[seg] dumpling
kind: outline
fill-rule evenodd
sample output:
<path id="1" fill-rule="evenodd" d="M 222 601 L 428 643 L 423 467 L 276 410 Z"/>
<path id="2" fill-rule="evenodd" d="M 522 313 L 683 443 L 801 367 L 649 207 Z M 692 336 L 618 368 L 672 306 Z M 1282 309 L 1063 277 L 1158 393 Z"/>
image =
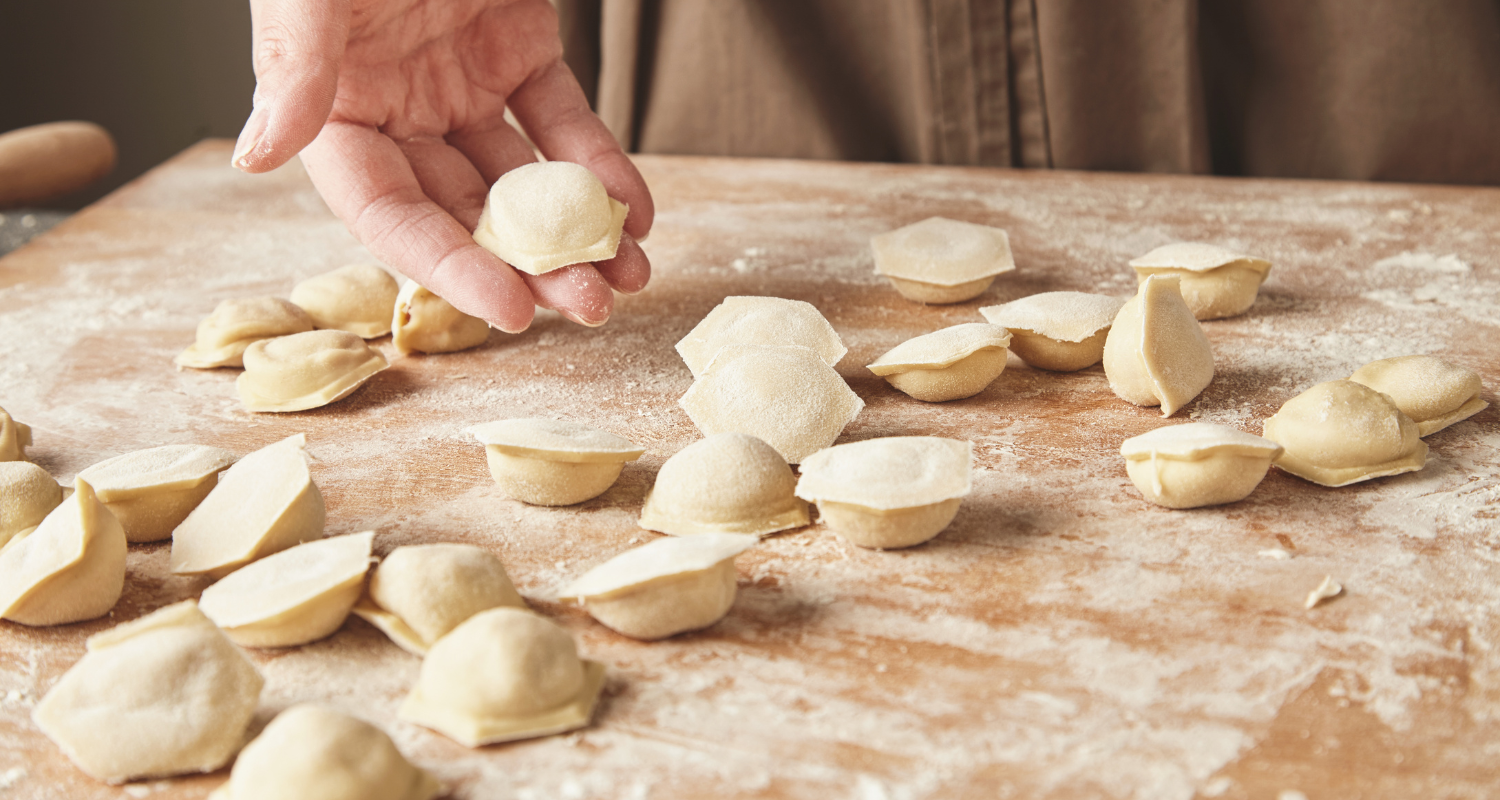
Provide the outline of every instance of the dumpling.
<path id="1" fill-rule="evenodd" d="M 1401 410 L 1415 421 L 1421 436 L 1425 437 L 1482 411 L 1490 405 L 1480 397 L 1482 387 L 1479 375 L 1473 371 L 1428 355 L 1412 355 L 1375 361 L 1357 370 L 1348 380 L 1362 384 L 1390 397 Z"/>
<path id="2" fill-rule="evenodd" d="M 1168 508 L 1185 509 L 1236 502 L 1245 498 L 1259 485 L 1273 461 L 1283 450 L 1276 442 L 1222 425 L 1196 422 L 1159 428 L 1123 441 L 1120 453 L 1126 460 L 1127 474 L 1148 501 Z"/>
<path id="3" fill-rule="evenodd" d="M 645 529 L 675 535 L 726 533 L 762 535 L 808 525 L 810 520 L 808 506 L 794 495 L 796 479 L 783 456 L 765 442 L 747 434 L 728 433 L 709 436 L 682 449 L 663 464 L 645 501 L 639 523 Z"/>
<path id="4" fill-rule="evenodd" d="M 171 568 L 175 574 L 206 574 L 219 579 L 249 562 L 323 536 L 325 507 L 322 495 L 309 473 L 304 434 L 297 434 L 247 455 L 221 475 L 219 483 L 172 533 Z"/>
<path id="5" fill-rule="evenodd" d="M 523 165 L 501 176 L 490 189 L 473 238 L 480 245 L 517 269 L 536 276 L 572 264 L 605 260 L 615 257 L 629 206 L 609 197 L 602 183 L 585 166 L 563 161 L 549 161 Z"/>
<path id="6" fill-rule="evenodd" d="M 341 626 L 363 591 L 364 577 L 370 566 L 373 531 L 306 542 L 246 565 L 203 591 L 198 607 L 237 644 L 247 647 L 266 648 L 288 647 L 312 642 L 331 635 Z"/>
<path id="7" fill-rule="evenodd" d="M 367 339 L 380 337 L 390 332 L 393 308 L 399 293 L 398 284 L 388 272 L 374 265 L 356 263 L 306 279 L 295 286 L 290 296 L 292 302 L 306 311 L 318 328 L 343 330 Z"/>
<path id="8" fill-rule="evenodd" d="M 407 281 L 396 300 L 391 326 L 393 343 L 399 352 L 408 355 L 414 352 L 443 353 L 459 351 L 483 344 L 489 336 L 489 324 L 482 319 L 465 314 L 440 297 L 412 281 Z"/>
<path id="9" fill-rule="evenodd" d="M 1207 320 L 1234 316 L 1244 312 L 1252 305 L 1272 263 L 1262 258 L 1238 253 L 1206 243 L 1175 243 L 1160 247 L 1129 262 L 1142 282 L 1152 276 L 1174 276 L 1180 278 L 1180 292 L 1197 320 Z"/>
<path id="10" fill-rule="evenodd" d="M 890 350 L 868 366 L 873 373 L 886 379 L 892 386 L 916 399 L 931 402 L 942 402 L 970 397 L 981 392 L 1001 374 L 1005 368 L 1011 335 L 1005 328 L 985 323 L 965 323 L 913 338 Z"/>
<path id="11" fill-rule="evenodd" d="M 580 503 L 606 492 L 619 477 L 626 462 L 637 460 L 645 449 L 622 437 L 571 421 L 540 418 L 525 418 L 498 421 L 475 426 L 468 430 L 486 447 L 487 460 L 494 480 L 509 497 L 533 505 L 558 506 Z"/>
<path id="12" fill-rule="evenodd" d="M 939 304 L 963 302 L 982 294 L 993 282 L 996 275 L 1016 269 L 1007 234 L 1003 229 L 937 217 L 933 217 L 874 237 L 871 241 L 877 273 L 885 276 L 904 297 L 917 302 Z"/>
<path id="13" fill-rule="evenodd" d="M 627 551 L 590 570 L 564 590 L 560 599 L 577 602 L 602 624 L 626 636 L 642 640 L 655 640 L 713 625 L 727 614 L 736 597 L 735 557 L 760 541 L 757 536 L 723 533 L 708 533 L 694 536 L 664 538 Z"/>
<path id="14" fill-rule="evenodd" d="M 195 343 L 176 357 L 176 363 L 182 367 L 202 369 L 243 366 L 243 352 L 252 342 L 314 330 L 314 322 L 305 310 L 290 301 L 274 297 L 258 297 L 226 300 L 219 303 L 215 310 L 198 325 Z"/>
<path id="15" fill-rule="evenodd" d="M 604 682 L 604 665 L 579 659 L 573 638 L 555 623 L 528 611 L 512 608 L 495 608 L 472 616 L 434 644 L 423 661 L 417 683 L 399 710 L 399 718 L 437 731 L 468 747 L 560 733 L 587 725 Z"/>
<path id="16" fill-rule="evenodd" d="M 251 662 L 188 600 L 88 638 L 86 654 L 48 692 L 34 710 L 33 721 L 82 771 L 99 780 L 115 784 L 135 779 L 208 772 L 222 767 L 242 746 L 264 682 Z"/>
<path id="17" fill-rule="evenodd" d="M 383 731 L 366 722 L 322 706 L 302 703 L 282 711 L 236 758 L 228 781 L 209 796 L 209 800 L 431 800 L 443 792 L 435 777 L 412 765 Z"/>
<path id="18" fill-rule="evenodd" d="M 244 352 L 245 371 L 237 380 L 238 393 L 246 410 L 258 412 L 290 412 L 322 407 L 349 395 L 371 377 L 389 367 L 385 358 L 356 335 L 342 330 L 319 330 L 254 343 Z"/>
<path id="19" fill-rule="evenodd" d="M 1428 448 L 1419 435 L 1417 424 L 1399 409 L 1391 398 L 1357 382 L 1338 380 L 1318 384 L 1288 401 L 1264 423 L 1264 436 L 1285 448 L 1274 462 L 1277 467 L 1322 486 L 1337 487 L 1375 478 L 1415 471 L 1424 466 Z"/>
<path id="20" fill-rule="evenodd" d="M 1103 357 L 1106 337 L 1115 318 L 1127 299 L 1080 292 L 1047 292 L 1028 296 L 1002 305 L 982 307 L 979 311 L 990 323 L 1004 327 L 1013 335 L 1009 349 L 1031 367 L 1055 371 L 1077 371 L 1098 363 Z"/>
<path id="21" fill-rule="evenodd" d="M 62 488 L 45 469 L 26 461 L 0 462 L 0 548 L 21 532 L 38 526 L 63 500 Z"/>
<path id="22" fill-rule="evenodd" d="M 13 419 L 4 409 L 0 407 L 0 462 L 26 461 L 25 448 L 32 444 L 32 434 L 29 426 Z"/>
<path id="23" fill-rule="evenodd" d="M 1161 406 L 1163 417 L 1170 416 L 1195 398 L 1208 386 L 1214 376 L 1214 357 L 1209 341 L 1177 289 L 1178 278 L 1171 276 L 1150 276 L 1140 286 L 1137 295 L 1122 306 L 1107 336 L 1103 358 L 1104 368 L 1112 390 L 1121 398 L 1138 406 Z"/>
<path id="24" fill-rule="evenodd" d="M 98 501 L 92 488 L 79 478 L 73 494 L 50 512 L 34 531 L 15 535 L 0 554 L 0 618 L 32 626 L 51 626 L 93 619 L 109 613 L 122 594 L 126 571 L 125 563 L 127 544 L 123 530 L 110 511 Z"/>
<path id="25" fill-rule="evenodd" d="M 387 556 L 372 574 L 367 594 L 354 609 L 354 613 L 386 633 L 397 645 L 419 656 L 425 655 L 434 643 L 474 614 L 496 607 L 526 608 L 525 602 L 515 589 L 501 561 L 488 551 L 473 545 L 443 543 L 398 547 Z"/>
<path id="26" fill-rule="evenodd" d="M 120 522 L 129 542 L 149 542 L 169 538 L 174 530 L 217 484 L 217 474 L 234 463 L 236 456 L 227 450 L 203 445 L 168 445 L 133 452 L 107 459 L 82 471 L 78 477 L 90 483 L 99 498 Z"/>
<path id="27" fill-rule="evenodd" d="M 829 366 L 836 365 L 848 351 L 832 326 L 814 306 L 807 302 L 774 297 L 728 296 L 675 346 L 695 378 L 700 377 L 708 365 L 723 346 L 733 344 L 791 345 L 807 347 Z"/>
<path id="28" fill-rule="evenodd" d="M 861 547 L 884 549 L 910 547 L 932 539 L 950 524 L 971 487 L 972 446 L 968 441 L 919 436 L 878 438 L 841 445 L 818 452 L 804 462 L 795 494 L 817 503 L 822 521 L 842 537 Z"/>

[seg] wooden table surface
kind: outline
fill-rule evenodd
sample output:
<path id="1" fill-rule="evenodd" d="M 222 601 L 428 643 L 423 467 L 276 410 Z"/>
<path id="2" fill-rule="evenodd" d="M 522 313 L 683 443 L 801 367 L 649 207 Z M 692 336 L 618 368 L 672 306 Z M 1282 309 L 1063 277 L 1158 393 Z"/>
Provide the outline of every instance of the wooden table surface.
<path id="1" fill-rule="evenodd" d="M 928 406 L 896 392 L 862 366 L 909 336 L 980 318 L 976 308 L 1047 290 L 1132 293 L 1131 257 L 1173 240 L 1206 240 L 1268 257 L 1275 265 L 1256 305 L 1243 317 L 1204 324 L 1218 357 L 1215 382 L 1171 422 L 1209 419 L 1253 431 L 1289 397 L 1377 358 L 1427 351 L 1480 371 L 1493 404 L 1500 373 L 1500 190 L 1411 186 L 659 157 L 638 159 L 661 210 L 648 244 L 656 276 L 645 294 L 620 298 L 612 322 L 590 331 L 543 312 L 530 330 L 457 355 L 401 357 L 382 339 L 393 366 L 349 399 L 315 412 L 258 416 L 239 409 L 231 371 L 176 371 L 171 361 L 219 299 L 289 292 L 295 281 L 369 256 L 327 211 L 298 164 L 255 178 L 229 169 L 229 142 L 200 144 L 0 261 L 0 406 L 35 427 L 34 460 L 65 482 L 91 463 L 137 447 L 202 442 L 244 452 L 305 431 L 334 534 L 376 529 L 377 550 L 437 540 L 478 543 L 498 553 L 533 606 L 572 630 L 586 656 L 608 664 L 609 683 L 592 725 L 579 733 L 472 750 L 394 717 L 420 663 L 358 619 L 313 646 L 249 654 L 267 678 L 257 725 L 291 703 L 319 700 L 375 722 L 462 798 L 1312 798 L 1486 797 L 1500 785 L 1500 420 L 1496 407 L 1428 439 L 1433 452 L 1422 472 L 1331 490 L 1274 471 L 1248 500 L 1224 507 L 1174 512 L 1146 504 L 1128 482 L 1117 449 L 1122 440 L 1164 424 L 1158 413 L 1117 400 L 1100 369 L 1052 375 L 1015 360 L 991 388 L 971 400 Z M 851 350 L 837 369 L 869 404 L 840 440 L 915 433 L 967 438 L 975 444 L 975 489 L 946 533 L 924 546 L 897 552 L 862 551 L 817 526 L 773 537 L 740 558 L 740 597 L 727 619 L 707 631 L 650 644 L 631 641 L 550 600 L 567 581 L 610 555 L 651 538 L 634 520 L 659 464 L 699 435 L 677 402 L 692 380 L 671 346 L 726 295 L 763 294 L 807 300 L 823 310 Z M 87 779 L 29 721 L 35 702 L 81 654 L 86 636 L 202 591 L 206 581 L 170 576 L 167 543 L 131 547 L 127 591 L 110 619 L 38 630 L 0 621 L 0 798 L 202 798 L 225 773 L 117 788 Z M 566 416 L 632 437 L 650 448 L 603 497 L 569 509 L 532 508 L 500 497 L 466 425 L 525 414 Z M 911 305 L 873 275 L 868 236 L 936 214 L 1007 228 L 1019 267 L 978 300 L 942 308 Z M 1346 594 L 1309 612 L 1301 604 L 1326 574 L 1344 583 Z M 1277 546 L 1296 554 L 1285 562 L 1257 555 Z"/>

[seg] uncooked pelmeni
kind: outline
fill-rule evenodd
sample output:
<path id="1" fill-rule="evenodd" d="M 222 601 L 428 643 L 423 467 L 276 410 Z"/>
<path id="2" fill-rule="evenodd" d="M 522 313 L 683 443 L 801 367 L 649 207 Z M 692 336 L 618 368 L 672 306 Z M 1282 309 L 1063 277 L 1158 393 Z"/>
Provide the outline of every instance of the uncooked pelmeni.
<path id="1" fill-rule="evenodd" d="M 127 542 L 122 527 L 85 481 L 78 479 L 73 494 L 52 510 L 32 532 L 16 534 L 0 553 L 0 618 L 32 626 L 58 625 L 97 618 L 110 612 L 123 592 Z"/>
<path id="2" fill-rule="evenodd" d="M 386 633 L 397 645 L 419 656 L 425 655 L 435 642 L 476 613 L 498 607 L 526 608 L 525 602 L 515 589 L 501 561 L 490 552 L 473 545 L 442 543 L 399 547 L 384 558 L 371 577 L 367 594 L 354 609 L 354 613 Z"/>
<path id="3" fill-rule="evenodd" d="M 565 589 L 559 599 L 580 603 L 597 621 L 626 636 L 642 640 L 655 640 L 713 625 L 727 614 L 736 597 L 735 557 L 760 541 L 756 536 L 722 533 L 709 533 L 692 536 L 663 538 L 627 551 L 590 570 Z"/>
<path id="4" fill-rule="evenodd" d="M 587 725 L 604 680 L 604 665 L 579 659 L 573 638 L 555 623 L 528 611 L 512 608 L 496 608 L 474 615 L 435 643 L 423 661 L 417 683 L 399 710 L 399 718 L 437 731 L 468 747 L 560 733 Z"/>
<path id="5" fill-rule="evenodd" d="M 1318 384 L 1288 401 L 1264 423 L 1264 436 L 1285 448 L 1273 463 L 1279 468 L 1322 486 L 1338 487 L 1366 480 L 1418 470 L 1424 466 L 1429 447 L 1421 440 L 1417 424 L 1399 409 L 1391 398 L 1357 382 L 1338 380 Z"/>
<path id="6" fill-rule="evenodd" d="M 356 263 L 306 279 L 295 286 L 290 296 L 291 301 L 306 311 L 318 328 L 343 330 L 367 339 L 376 338 L 390 332 L 393 307 L 399 293 L 399 285 L 389 273 L 374 265 Z"/>
<path id="7" fill-rule="evenodd" d="M 415 352 L 432 353 L 456 352 L 483 344 L 489 336 L 489 324 L 482 319 L 463 313 L 442 298 L 412 281 L 407 281 L 396 300 L 391 327 L 393 344 L 399 352 L 408 355 Z"/>
<path id="8" fill-rule="evenodd" d="M 244 354 L 245 371 L 237 380 L 238 392 L 245 409 L 257 412 L 291 412 L 321 407 L 346 397 L 370 378 L 388 367 L 386 359 L 357 335 L 341 330 L 319 330 L 253 343 Z"/>
<path id="9" fill-rule="evenodd" d="M 675 346 L 695 378 L 700 377 L 709 363 L 723 346 L 733 344 L 792 345 L 807 347 L 833 367 L 848 351 L 831 325 L 815 307 L 806 302 L 775 297 L 730 296 L 717 306 Z"/>
<path id="10" fill-rule="evenodd" d="M 176 357 L 176 363 L 182 367 L 205 369 L 243 366 L 243 352 L 251 344 L 260 340 L 310 331 L 315 327 L 312 317 L 298 305 L 280 298 L 266 296 L 222 301 L 198 326 L 195 343 Z"/>
<path id="11" fill-rule="evenodd" d="M 241 652 L 188 599 L 88 638 L 86 654 L 47 692 L 32 714 L 33 721 L 80 769 L 96 779 L 115 784 L 137 779 L 209 772 L 222 767 L 242 746 L 263 685 L 262 677 Z"/>
<path id="12" fill-rule="evenodd" d="M 1112 390 L 1121 398 L 1138 406 L 1161 406 L 1163 416 L 1170 416 L 1201 393 L 1214 376 L 1214 355 L 1208 339 L 1177 289 L 1178 279 L 1173 276 L 1150 276 L 1140 286 L 1137 295 L 1122 306 L 1107 335 L 1103 359 L 1104 368 Z"/>
<path id="13" fill-rule="evenodd" d="M 691 444 L 664 462 L 645 501 L 638 524 L 645 529 L 676 535 L 690 535 L 716 532 L 761 535 L 804 526 L 810 522 L 808 504 L 794 496 L 796 479 L 785 459 L 766 442 L 744 433 L 716 434 Z"/>
<path id="14" fill-rule="evenodd" d="M 102 461 L 82 471 L 78 477 L 88 482 L 122 525 L 128 542 L 148 542 L 169 538 L 174 530 L 217 484 L 217 475 L 234 463 L 236 456 L 227 450 L 203 445 L 168 445 L 128 453 Z"/>
<path id="15" fill-rule="evenodd" d="M 882 355 L 866 367 L 899 390 L 916 399 L 931 402 L 942 402 L 970 397 L 981 392 L 997 378 L 1005 369 L 1011 335 L 1004 327 L 984 323 L 964 323 L 910 339 Z"/>
<path id="16" fill-rule="evenodd" d="M 599 178 L 583 166 L 562 160 L 527 164 L 502 175 L 489 191 L 473 239 L 480 245 L 517 269 L 536 276 L 572 264 L 605 260 L 615 257 L 629 207 L 609 197 Z"/>
<path id="17" fill-rule="evenodd" d="M 1180 290 L 1188 306 L 1198 320 L 1216 319 L 1239 315 L 1251 307 L 1272 265 L 1264 258 L 1238 253 L 1207 243 L 1174 243 L 1157 248 L 1129 262 L 1143 283 L 1150 276 L 1174 276 L 1180 278 Z"/>
<path id="18" fill-rule="evenodd" d="M 25 448 L 32 444 L 32 434 L 29 426 L 13 419 L 4 409 L 0 407 L 0 462 L 26 461 Z"/>
<path id="19" fill-rule="evenodd" d="M 1416 422 L 1420 435 L 1425 437 L 1472 416 L 1487 408 L 1489 404 L 1480 397 L 1482 386 L 1479 375 L 1473 371 L 1427 355 L 1412 355 L 1375 361 L 1360 368 L 1349 379 L 1389 396 L 1401 410 Z"/>
<path id="20" fill-rule="evenodd" d="M 316 540 L 298 545 L 244 566 L 203 591 L 199 603 L 200 609 L 237 644 L 247 647 L 266 648 L 290 647 L 318 640 L 334 633 L 343 623 L 363 592 L 365 575 L 370 565 L 373 531 Z"/>
<path id="21" fill-rule="evenodd" d="M 248 454 L 221 475 L 218 484 L 173 532 L 170 563 L 175 574 L 206 574 L 219 579 L 249 562 L 323 536 L 325 507 L 322 495 L 309 473 L 304 434 L 298 434 Z"/>
<path id="22" fill-rule="evenodd" d="M 884 549 L 910 547 L 930 540 L 950 524 L 971 487 L 972 445 L 966 441 L 934 437 L 885 437 L 841 445 L 818 452 L 804 462 L 796 490 L 798 497 L 817 502 L 821 520 L 842 537 L 861 547 Z"/>
<path id="23" fill-rule="evenodd" d="M 1005 304 L 983 307 L 979 311 L 990 323 L 1004 327 L 1013 334 L 1009 349 L 1030 366 L 1053 371 L 1077 371 L 1098 363 L 1103 357 L 1106 337 L 1115 318 L 1127 299 L 1089 293 L 1060 291 L 1035 294 Z"/>
<path id="24" fill-rule="evenodd" d="M 45 469 L 26 461 L 0 462 L 0 548 L 21 532 L 38 526 L 63 500 L 62 488 Z"/>
<path id="25" fill-rule="evenodd" d="M 540 418 L 523 418 L 497 421 L 471 427 L 468 431 L 485 446 L 488 464 L 495 482 L 509 497 L 532 505 L 559 506 L 580 503 L 602 494 L 617 480 L 626 462 L 637 460 L 645 449 L 622 437 L 575 422 Z"/>
<path id="26" fill-rule="evenodd" d="M 1120 451 L 1126 462 L 1127 474 L 1148 501 L 1170 508 L 1185 509 L 1236 502 L 1245 498 L 1259 485 L 1273 461 L 1283 450 L 1276 442 L 1222 425 L 1196 422 L 1159 428 L 1123 441 Z"/>
<path id="27" fill-rule="evenodd" d="M 962 302 L 981 295 L 999 274 L 1014 270 L 1015 266 L 1006 231 L 998 228 L 939 217 L 933 217 L 871 238 L 877 274 L 885 276 L 904 297 L 917 302 L 938 304 Z"/>

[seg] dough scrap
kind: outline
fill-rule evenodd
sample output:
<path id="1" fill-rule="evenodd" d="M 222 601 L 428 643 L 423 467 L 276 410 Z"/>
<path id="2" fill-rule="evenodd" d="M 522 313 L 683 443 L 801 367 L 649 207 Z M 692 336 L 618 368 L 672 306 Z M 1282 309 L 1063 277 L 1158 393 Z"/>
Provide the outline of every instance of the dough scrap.
<path id="1" fill-rule="evenodd" d="M 1401 410 L 1417 423 L 1420 436 L 1425 437 L 1476 414 L 1489 406 L 1481 397 L 1482 384 L 1479 375 L 1473 371 L 1427 355 L 1411 355 L 1379 360 L 1361 367 L 1349 379 L 1389 396 Z"/>
<path id="2" fill-rule="evenodd" d="M 306 311 L 317 328 L 343 330 L 368 340 L 390 333 L 393 307 L 400 292 L 397 282 L 389 273 L 379 267 L 368 264 L 353 264 L 306 279 L 295 286 L 290 296 L 292 302 Z"/>
<path id="3" fill-rule="evenodd" d="M 29 426 L 13 419 L 4 409 L 0 407 L 0 462 L 26 461 L 25 448 L 32 444 L 32 432 Z"/>
<path id="4" fill-rule="evenodd" d="M 90 483 L 99 498 L 120 522 L 129 542 L 150 542 L 169 538 L 174 530 L 217 484 L 217 475 L 235 462 L 236 456 L 227 450 L 203 445 L 166 445 L 120 455 L 95 464 L 80 472 L 78 477 Z"/>
<path id="5" fill-rule="evenodd" d="M 1391 398 L 1357 382 L 1338 380 L 1318 384 L 1290 400 L 1264 422 L 1264 436 L 1285 448 L 1273 463 L 1282 470 L 1323 486 L 1338 487 L 1375 478 L 1419 470 L 1425 465 L 1428 448 L 1419 435 L 1417 424 L 1397 407 Z"/>
<path id="6" fill-rule="evenodd" d="M 435 642 L 473 615 L 489 609 L 503 606 L 525 609 L 526 603 L 515 589 L 500 560 L 488 551 L 472 545 L 442 543 L 399 547 L 386 556 L 372 575 L 367 593 L 354 609 L 354 613 L 386 633 L 397 645 L 419 656 L 424 656 Z"/>
<path id="7" fill-rule="evenodd" d="M 393 344 L 401 354 L 409 355 L 415 352 L 434 354 L 460 351 L 486 343 L 489 335 L 489 324 L 481 319 L 461 312 L 444 299 L 412 281 L 407 281 L 396 299 L 391 327 Z"/>
<path id="8" fill-rule="evenodd" d="M 791 345 L 807 347 L 828 365 L 833 367 L 847 352 L 847 348 L 826 318 L 810 303 L 776 297 L 746 296 L 728 296 L 681 340 L 676 344 L 676 348 L 695 378 L 699 378 L 722 346 L 733 344 Z"/>
<path id="9" fill-rule="evenodd" d="M 494 480 L 509 497 L 533 505 L 556 506 L 580 503 L 606 492 L 621 474 L 625 462 L 637 460 L 645 449 L 622 437 L 572 421 L 540 418 L 524 418 L 498 421 L 474 426 L 468 429 L 486 448 L 487 460 Z"/>
<path id="10" fill-rule="evenodd" d="M 20 532 L 38 526 L 52 510 L 59 506 L 64 498 L 62 488 L 45 469 L 26 461 L 0 462 L 0 549 Z"/>
<path id="11" fill-rule="evenodd" d="M 964 323 L 910 339 L 882 355 L 866 367 L 899 390 L 919 400 L 930 402 L 942 402 L 970 397 L 982 391 L 1002 373 L 1006 365 L 1011 334 L 1004 327 L 983 323 Z"/>
<path id="12" fill-rule="evenodd" d="M 315 327 L 312 317 L 301 307 L 287 300 L 269 296 L 226 300 L 219 303 L 211 314 L 198 324 L 195 343 L 178 355 L 175 360 L 180 367 L 202 369 L 243 366 L 243 353 L 250 344 L 260 340 L 310 331 Z"/>
<path id="13" fill-rule="evenodd" d="M 1009 349 L 1031 367 L 1055 371 L 1077 371 L 1098 363 L 1103 357 L 1105 339 L 1115 318 L 1127 299 L 1088 293 L 1059 291 L 1031 295 L 1005 304 L 983 307 L 979 311 L 990 323 L 1007 328 L 1013 336 Z"/>
<path id="14" fill-rule="evenodd" d="M 914 546 L 933 538 L 951 523 L 964 497 L 971 491 L 972 445 L 966 441 L 934 437 L 883 437 L 831 447 L 813 455 L 802 464 L 802 474 L 796 485 L 797 497 L 817 502 L 822 520 L 834 531 L 858 546 L 886 549 Z"/>
<path id="15" fill-rule="evenodd" d="M 257 412 L 291 412 L 321 407 L 346 397 L 374 375 L 388 368 L 388 363 L 379 352 L 371 348 L 357 335 L 341 330 L 319 330 L 253 343 L 244 354 L 245 371 L 237 380 L 237 389 L 245 409 Z"/>
<path id="16" fill-rule="evenodd" d="M 729 533 L 763 535 L 807 525 L 810 520 L 808 506 L 794 495 L 796 479 L 784 458 L 766 442 L 744 433 L 715 434 L 692 444 L 672 456 L 662 466 L 644 504 L 639 523 L 645 529 L 679 536 L 712 533 Z"/>
<path id="17" fill-rule="evenodd" d="M 1198 320 L 1225 318 L 1243 313 L 1252 305 L 1272 265 L 1265 259 L 1232 251 L 1207 243 L 1175 243 L 1160 247 L 1130 261 L 1141 282 L 1154 275 L 1171 275 L 1180 278 L 1180 290 L 1186 303 Z"/>
<path id="18" fill-rule="evenodd" d="M 343 623 L 363 591 L 365 575 L 369 568 L 374 532 L 366 532 L 311 541 L 287 549 L 244 566 L 203 591 L 198 606 L 235 643 L 245 647 L 266 648 L 290 647 L 322 639 L 334 633 Z"/>
<path id="19" fill-rule="evenodd" d="M 1218 424 L 1196 422 L 1162 427 L 1124 441 L 1120 448 L 1130 478 L 1148 501 L 1170 508 L 1183 509 L 1237 502 L 1253 492 L 1283 448 L 1273 441 Z"/>
<path id="20" fill-rule="evenodd" d="M 74 493 L 51 511 L 33 531 L 17 533 L 0 553 L 0 618 L 31 626 L 51 626 L 93 619 L 109 613 L 122 594 L 126 572 L 125 563 L 127 545 L 122 527 L 84 479 L 77 479 Z"/>
<path id="21" fill-rule="evenodd" d="M 990 286 L 996 275 L 1016 269 L 1007 234 L 1003 229 L 937 217 L 932 217 L 874 237 L 871 241 L 877 273 L 886 276 L 897 290 L 908 299 L 925 303 L 956 303 L 978 296 Z"/>
<path id="22" fill-rule="evenodd" d="M 517 269 L 536 276 L 573 264 L 605 260 L 615 257 L 629 206 L 609 197 L 601 181 L 585 167 L 561 160 L 527 164 L 502 175 L 489 191 L 473 238 L 478 244 Z"/>
<path id="23" fill-rule="evenodd" d="M 1150 276 L 1141 283 L 1137 295 L 1121 307 L 1106 339 L 1103 359 L 1106 375 L 1112 389 L 1120 398 L 1139 406 L 1161 406 L 1164 417 L 1168 417 L 1198 396 L 1210 383 L 1214 374 L 1214 357 L 1209 341 L 1177 289 L 1178 278 L 1171 276 Z"/>

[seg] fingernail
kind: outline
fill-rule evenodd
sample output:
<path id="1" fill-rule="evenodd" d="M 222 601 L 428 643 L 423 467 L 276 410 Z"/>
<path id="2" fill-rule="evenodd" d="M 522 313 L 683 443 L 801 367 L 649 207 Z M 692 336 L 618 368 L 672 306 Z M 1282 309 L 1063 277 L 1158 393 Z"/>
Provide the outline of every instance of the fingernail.
<path id="1" fill-rule="evenodd" d="M 231 163 L 237 168 L 243 170 L 248 168 L 248 158 L 259 146 L 267 128 L 269 116 L 269 110 L 262 106 L 256 106 L 248 119 L 237 141 Z"/>
<path id="2" fill-rule="evenodd" d="M 586 327 L 596 328 L 601 326 L 608 322 L 609 316 L 607 313 L 602 319 L 596 321 L 590 321 L 573 312 L 559 310 L 560 314 L 571 321 Z"/>

